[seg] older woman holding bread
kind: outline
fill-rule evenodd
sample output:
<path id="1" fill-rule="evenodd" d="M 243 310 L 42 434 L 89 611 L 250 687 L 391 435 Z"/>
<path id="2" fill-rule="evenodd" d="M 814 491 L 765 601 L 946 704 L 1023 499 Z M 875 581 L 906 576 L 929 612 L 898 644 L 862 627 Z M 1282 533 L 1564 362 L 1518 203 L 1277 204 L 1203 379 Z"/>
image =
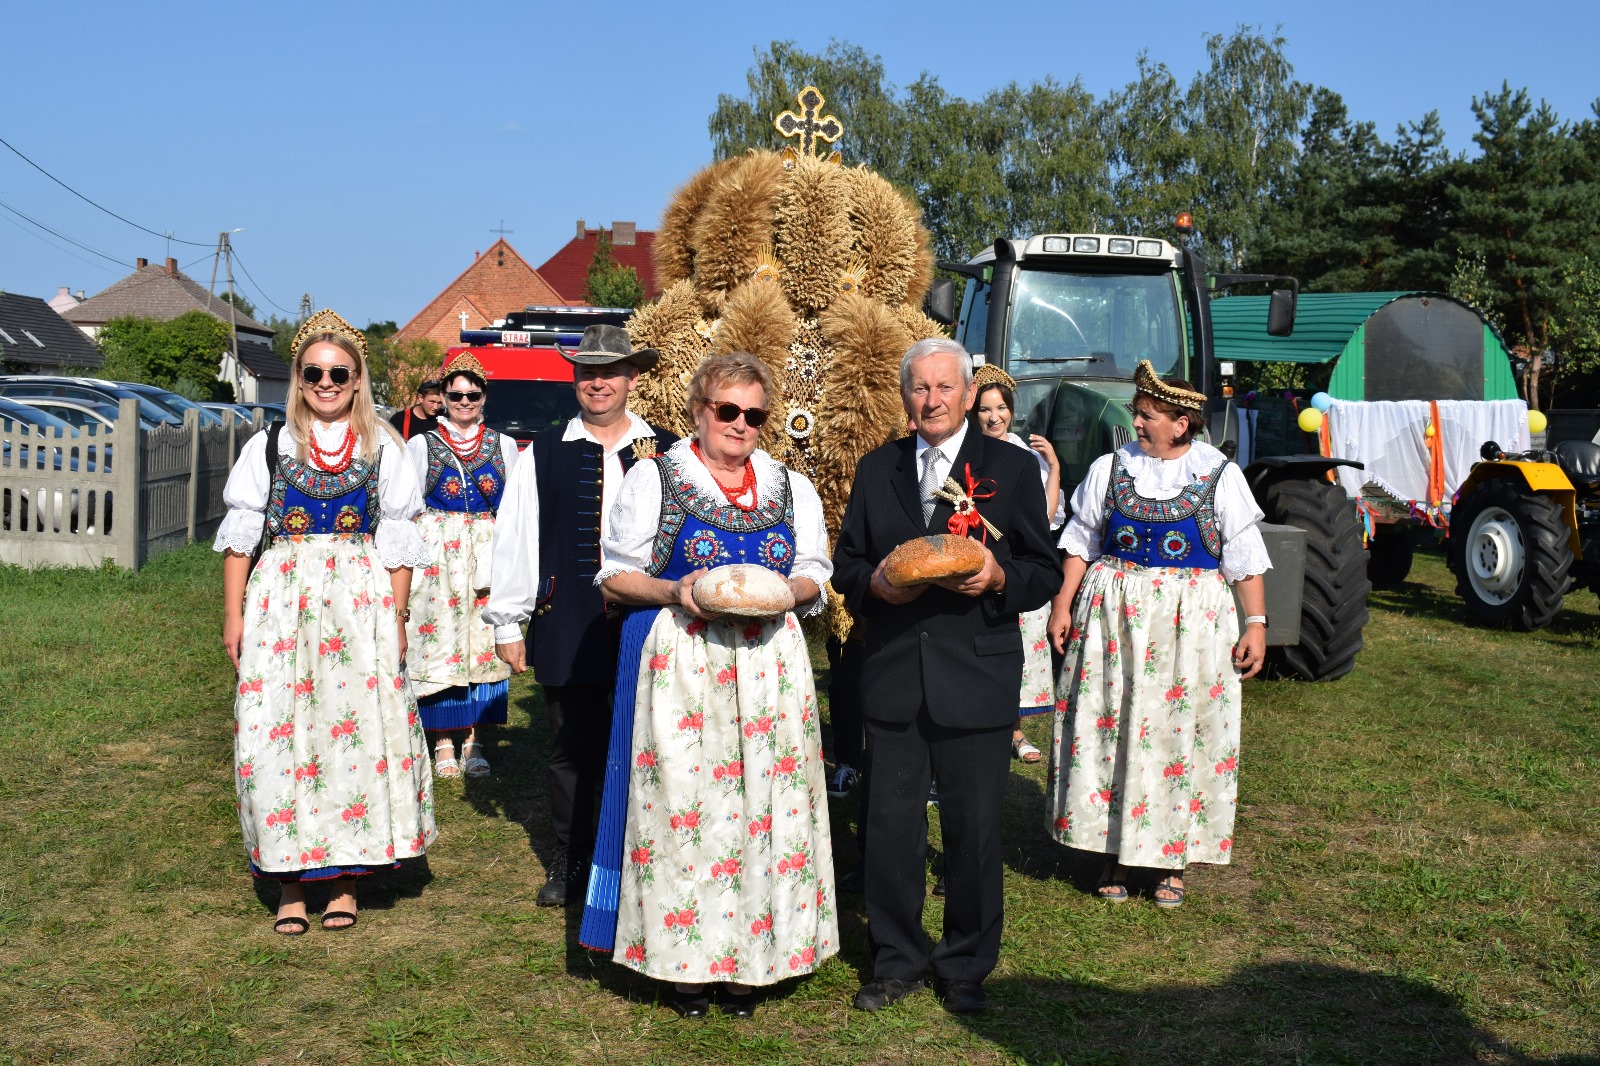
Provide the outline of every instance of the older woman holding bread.
<path id="1" fill-rule="evenodd" d="M 625 966 L 668 983 L 667 1002 L 685 1017 L 705 1015 L 715 983 L 724 1013 L 751 1015 L 757 987 L 810 972 L 838 950 L 829 828 L 815 694 L 806 640 L 794 614 L 820 611 L 821 591 L 831 574 L 822 508 L 811 482 L 755 447 L 773 385 L 767 366 L 753 356 L 737 353 L 705 359 L 690 382 L 687 407 L 697 435 L 634 467 L 625 478 L 602 545 L 601 585 L 607 599 L 625 604 L 611 744 L 599 835 L 580 940 Z"/>

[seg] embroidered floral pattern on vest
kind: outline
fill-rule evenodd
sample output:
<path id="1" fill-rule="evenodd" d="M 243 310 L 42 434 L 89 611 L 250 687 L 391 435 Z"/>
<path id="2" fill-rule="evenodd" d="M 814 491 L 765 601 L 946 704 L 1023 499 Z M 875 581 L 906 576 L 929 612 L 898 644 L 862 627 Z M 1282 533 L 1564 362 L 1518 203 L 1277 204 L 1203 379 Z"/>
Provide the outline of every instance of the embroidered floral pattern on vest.
<path id="1" fill-rule="evenodd" d="M 671 452 L 653 457 L 662 483 L 661 526 L 653 544 L 649 574 L 658 577 L 670 562 L 677 539 L 687 516 L 692 515 L 707 526 L 736 534 L 752 534 L 786 521 L 792 529 L 794 519 L 791 489 L 787 469 L 783 470 L 779 491 L 770 500 L 759 502 L 752 511 L 745 511 L 723 499 L 709 497 L 694 485 Z"/>
<path id="2" fill-rule="evenodd" d="M 1167 500 L 1155 500 L 1140 495 L 1135 488 L 1135 478 L 1126 470 L 1119 452 L 1114 454 L 1112 475 L 1107 486 L 1107 509 L 1127 518 L 1152 524 L 1174 523 L 1193 517 L 1200 533 L 1204 549 L 1215 558 L 1221 559 L 1222 538 L 1214 506 L 1216 489 L 1228 460 L 1224 461 L 1183 488 L 1177 496 Z M 1168 558 L 1179 558 L 1166 549 L 1179 547 L 1163 543 L 1161 547 Z M 1182 555 L 1188 555 L 1186 544 L 1182 546 Z M 1118 529 L 1118 543 L 1122 539 Z"/>

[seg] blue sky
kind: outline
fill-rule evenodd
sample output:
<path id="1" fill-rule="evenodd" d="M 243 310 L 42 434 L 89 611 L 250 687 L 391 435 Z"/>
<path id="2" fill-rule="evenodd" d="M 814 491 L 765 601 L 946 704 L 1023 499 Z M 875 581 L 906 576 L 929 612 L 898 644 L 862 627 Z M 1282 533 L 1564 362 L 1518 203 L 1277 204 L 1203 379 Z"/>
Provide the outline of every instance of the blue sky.
<path id="1" fill-rule="evenodd" d="M 356 321 L 409 318 L 489 244 L 502 218 L 513 245 L 537 266 L 571 236 L 576 219 L 654 223 L 671 192 L 711 157 L 705 123 L 719 93 L 742 94 L 753 49 L 782 38 L 819 52 L 835 37 L 882 55 L 890 80 L 902 86 L 928 70 L 952 93 L 973 98 L 1010 80 L 1078 79 L 1099 97 L 1131 80 L 1141 48 L 1185 82 L 1205 64 L 1203 36 L 1242 24 L 1281 26 L 1299 79 L 1340 91 L 1355 118 L 1375 121 L 1382 132 L 1438 109 L 1454 151 L 1472 151 L 1470 99 L 1507 81 L 1547 100 L 1564 119 L 1586 119 L 1600 90 L 1591 51 L 1600 31 L 1600 3 L 1251 3 L 942 3 L 887 5 L 536 3 L 115 4 L 93 0 L 74 6 L 13 3 L 2 21 L 7 47 L 0 52 L 0 137 L 81 193 L 140 225 L 198 244 L 167 244 L 93 209 L 0 147 L 0 203 L 58 231 L 45 235 L 0 209 L 0 290 L 50 297 L 61 284 L 94 293 L 128 272 L 134 258 L 173 255 L 204 285 L 218 230 L 241 228 L 233 244 L 254 281 L 238 279 L 262 312 L 297 308 L 302 291 Z M 65 242 L 64 236 L 129 265 L 121 267 Z"/>

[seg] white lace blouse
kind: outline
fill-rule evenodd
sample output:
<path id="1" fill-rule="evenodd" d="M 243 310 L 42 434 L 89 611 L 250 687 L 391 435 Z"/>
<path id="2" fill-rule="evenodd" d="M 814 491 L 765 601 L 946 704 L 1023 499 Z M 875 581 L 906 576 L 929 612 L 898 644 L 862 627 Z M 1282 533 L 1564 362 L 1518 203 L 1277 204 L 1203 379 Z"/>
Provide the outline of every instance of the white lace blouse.
<path id="1" fill-rule="evenodd" d="M 378 491 L 381 518 L 374 536 L 379 557 L 385 568 L 424 566 L 432 562 L 425 544 L 413 520 L 423 507 L 416 475 L 397 441 L 380 427 Z M 214 550 L 250 555 L 261 539 L 271 486 L 265 455 L 267 431 L 253 436 L 242 448 L 224 489 L 224 502 L 229 508 L 214 539 Z M 325 426 L 313 422 L 313 432 L 320 447 L 327 449 L 343 445 L 346 422 Z M 287 429 L 280 431 L 279 448 L 282 455 L 296 446 Z"/>
<path id="2" fill-rule="evenodd" d="M 1230 463 L 1217 484 L 1214 503 L 1223 541 L 1220 572 L 1230 582 L 1265 572 L 1272 567 L 1257 524 L 1263 517 L 1238 466 Z M 1216 448 L 1197 439 L 1183 455 L 1171 460 L 1154 459 L 1143 452 L 1136 441 L 1119 448 L 1124 468 L 1133 476 L 1136 492 L 1149 499 L 1164 500 L 1176 497 L 1190 482 L 1216 468 L 1226 458 Z M 1058 546 L 1070 554 L 1092 562 L 1099 557 L 1107 519 L 1107 491 L 1114 455 L 1106 454 L 1095 461 L 1073 495 L 1071 517 L 1060 538 Z"/>
<path id="3" fill-rule="evenodd" d="M 410 438 L 405 445 L 419 488 L 419 493 L 425 492 L 428 467 L 427 433 L 423 433 Z M 502 433 L 494 433 L 498 437 L 508 485 L 512 471 L 520 456 L 518 446 L 514 438 Z M 471 431 L 462 431 L 447 419 L 440 419 L 436 428 L 464 446 L 467 442 L 469 433 L 475 433 L 477 422 Z M 487 434 L 496 432 L 488 429 Z"/>
<path id="4" fill-rule="evenodd" d="M 628 472 L 608 520 L 608 528 L 602 539 L 602 566 L 596 581 L 627 571 L 648 572 L 654 540 L 660 527 L 662 501 L 660 476 L 655 462 L 641 461 Z M 831 578 L 832 568 L 821 502 L 810 480 L 795 470 L 788 471 L 794 517 L 795 561 L 789 576 L 810 578 L 820 588 Z M 714 499 L 723 499 L 720 487 L 708 469 L 694 455 L 688 440 L 680 440 L 666 453 L 678 463 L 695 489 Z M 768 502 L 776 496 L 784 466 L 759 448 L 750 457 L 756 474 L 756 502 Z M 827 597 L 819 596 L 800 610 L 805 616 L 821 612 Z M 740 502 L 752 503 L 747 494 Z"/>
<path id="5" fill-rule="evenodd" d="M 1042 484 L 1048 495 L 1049 467 L 1048 461 L 1030 446 L 1028 441 L 1015 432 L 1008 432 L 1005 439 L 1028 452 L 1037 461 L 1040 468 Z M 1064 486 L 1059 486 L 1055 511 L 1049 518 L 1051 529 L 1060 527 L 1065 520 L 1066 494 Z"/>

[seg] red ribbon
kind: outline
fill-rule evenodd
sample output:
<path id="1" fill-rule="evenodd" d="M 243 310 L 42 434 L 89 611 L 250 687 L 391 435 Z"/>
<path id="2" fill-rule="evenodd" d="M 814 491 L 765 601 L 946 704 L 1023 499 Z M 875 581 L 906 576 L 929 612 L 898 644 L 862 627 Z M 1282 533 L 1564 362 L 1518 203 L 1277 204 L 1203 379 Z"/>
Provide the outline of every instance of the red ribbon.
<path id="1" fill-rule="evenodd" d="M 974 479 L 968 462 L 964 470 L 966 499 L 955 503 L 955 512 L 948 521 L 947 526 L 950 533 L 961 536 L 968 535 L 975 527 L 980 531 L 980 542 L 986 544 L 987 534 L 984 520 L 977 510 L 975 501 L 993 498 L 997 490 L 997 484 L 989 478 Z M 986 491 L 979 491 L 983 485 L 990 486 Z"/>

